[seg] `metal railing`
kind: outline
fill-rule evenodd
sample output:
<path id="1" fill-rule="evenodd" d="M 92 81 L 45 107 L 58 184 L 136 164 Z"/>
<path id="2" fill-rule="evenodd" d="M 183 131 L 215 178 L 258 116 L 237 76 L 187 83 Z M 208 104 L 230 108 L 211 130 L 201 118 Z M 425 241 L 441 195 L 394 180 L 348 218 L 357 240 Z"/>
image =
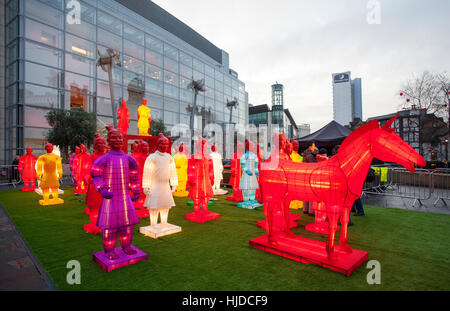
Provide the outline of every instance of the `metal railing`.
<path id="1" fill-rule="evenodd" d="M 15 188 L 18 184 L 22 182 L 20 173 L 19 173 L 17 165 L 0 165 L 0 186 L 11 185 Z"/>
<path id="2" fill-rule="evenodd" d="M 392 196 L 413 199 L 413 207 L 417 202 L 421 206 L 423 205 L 422 201 L 430 199 L 432 196 L 437 198 L 434 202 L 434 207 L 440 200 L 447 206 L 446 200 L 450 200 L 450 169 L 436 169 L 432 170 L 418 169 L 414 172 L 410 172 L 402 167 L 394 166 L 373 166 L 374 169 L 379 172 L 371 182 L 364 182 L 363 195 L 370 194 Z M 380 172 L 384 170 L 384 174 Z"/>

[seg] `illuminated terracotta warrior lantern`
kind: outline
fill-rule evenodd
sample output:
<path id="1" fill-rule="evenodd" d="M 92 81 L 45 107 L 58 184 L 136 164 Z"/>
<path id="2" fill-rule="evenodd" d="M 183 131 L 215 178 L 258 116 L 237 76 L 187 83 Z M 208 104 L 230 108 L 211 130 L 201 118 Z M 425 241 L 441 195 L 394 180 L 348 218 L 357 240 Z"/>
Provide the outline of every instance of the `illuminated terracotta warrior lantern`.
<path id="1" fill-rule="evenodd" d="M 84 225 L 83 228 L 86 232 L 93 234 L 97 234 L 101 232 L 101 228 L 97 227 L 98 213 L 102 200 L 101 193 L 97 192 L 92 182 L 92 178 L 89 173 L 89 175 L 85 176 L 85 180 L 87 191 L 85 202 L 88 207 L 87 213 L 90 217 L 90 223 Z M 89 156 L 89 165 L 91 169 L 93 164 L 99 157 L 104 156 L 106 149 L 106 141 L 103 136 L 96 132 L 93 144 L 94 146 L 94 153 Z"/>
<path id="2" fill-rule="evenodd" d="M 139 177 L 140 189 L 141 193 L 139 199 L 133 203 L 137 210 L 137 214 L 139 218 L 144 218 L 149 217 L 149 212 L 144 206 L 144 204 L 146 197 L 142 189 L 143 174 L 145 162 L 149 154 L 149 145 L 145 140 L 141 140 L 134 143 L 133 146 L 133 153 L 130 155 L 137 161 L 139 168 Z"/>
<path id="3" fill-rule="evenodd" d="M 87 148 L 82 143 L 80 146 L 80 153 L 74 158 L 73 165 L 74 178 L 77 184 L 76 189 L 74 189 L 74 193 L 78 194 L 87 192 L 87 187 L 85 181 L 86 177 L 89 176 L 91 167 L 90 156 L 87 152 Z"/>
<path id="4" fill-rule="evenodd" d="M 104 250 L 93 254 L 93 259 L 104 271 L 109 272 L 116 268 L 135 263 L 141 260 L 147 260 L 147 254 L 132 246 L 133 228 L 139 221 L 133 202 L 137 200 L 140 195 L 139 178 L 139 170 L 138 165 L 134 158 L 126 154 L 121 150 L 123 142 L 123 135 L 121 131 L 108 126 L 108 133 L 107 140 L 111 150 L 106 154 L 98 158 L 93 164 L 91 170 L 92 181 L 96 190 L 102 195 L 102 201 L 98 216 L 97 225 L 102 231 L 103 246 Z M 118 236 L 121 247 L 115 247 L 117 238 Z M 129 196 L 131 191 L 134 197 Z"/>
<path id="5" fill-rule="evenodd" d="M 76 157 L 81 151 L 80 147 L 78 146 L 75 147 L 75 152 L 70 158 L 69 162 L 69 166 L 71 173 L 71 175 L 73 179 L 73 183 L 71 185 L 72 187 L 76 187 L 77 185 L 74 175 L 73 164 Z"/>
<path id="6" fill-rule="evenodd" d="M 202 223 L 214 219 L 219 218 L 220 214 L 208 211 L 209 198 L 214 195 L 212 187 L 214 183 L 214 173 L 212 159 L 207 153 L 207 141 L 200 136 L 196 142 L 196 148 L 197 152 L 191 156 L 191 157 L 188 161 L 188 186 L 190 187 L 189 196 L 192 199 L 194 208 L 194 212 L 186 215 L 186 219 L 196 222 Z"/>
<path id="7" fill-rule="evenodd" d="M 173 157 L 175 163 L 177 175 L 178 183 L 176 190 L 173 194 L 173 196 L 178 197 L 187 197 L 189 193 L 186 189 L 187 183 L 187 178 L 188 160 L 190 157 L 184 151 L 185 147 L 182 143 L 178 148 L 178 151 Z"/>
<path id="8" fill-rule="evenodd" d="M 37 169 L 36 171 L 37 177 L 40 182 L 40 187 L 42 190 L 43 196 L 43 200 L 39 200 L 39 204 L 44 206 L 49 205 L 61 204 L 65 201 L 59 198 L 58 199 L 58 194 L 59 182 L 58 178 L 62 176 L 63 174 L 61 158 L 53 153 L 53 145 L 47 142 L 45 144 L 46 154 L 39 157 L 37 161 Z M 50 191 L 51 189 L 52 199 L 50 199 Z"/>
<path id="9" fill-rule="evenodd" d="M 122 105 L 117 111 L 118 124 L 118 128 L 122 133 L 125 137 L 127 135 L 127 131 L 129 127 L 130 119 L 130 112 L 128 108 L 126 107 L 127 103 L 123 98 L 122 100 Z"/>
<path id="10" fill-rule="evenodd" d="M 258 158 L 252 151 L 253 143 L 246 139 L 245 144 L 245 148 L 246 152 L 241 158 L 240 162 L 242 171 L 243 171 L 239 187 L 243 194 L 243 202 L 238 203 L 237 206 L 241 208 L 252 209 L 262 205 L 255 200 L 256 191 L 259 187 L 257 178 L 259 175 L 258 162 Z"/>
<path id="11" fill-rule="evenodd" d="M 172 194 L 176 189 L 178 183 L 175 163 L 171 155 L 165 152 L 168 149 L 169 141 L 161 132 L 158 136 L 157 146 L 157 150 L 152 154 L 147 157 L 144 167 L 142 187 L 146 195 L 146 199 L 144 205 L 150 210 L 150 226 L 140 227 L 140 233 L 153 238 L 157 238 L 163 236 L 176 233 L 181 231 L 181 227 L 170 224 L 167 221 L 170 208 L 175 205 Z M 158 215 L 160 215 L 161 220 L 158 224 Z"/>
<path id="12" fill-rule="evenodd" d="M 267 204 L 265 214 L 268 221 L 267 234 L 250 241 L 251 246 L 299 261 L 315 263 L 339 272 L 349 275 L 368 259 L 368 252 L 352 249 L 347 242 L 347 227 L 351 208 L 355 200 L 361 196 L 363 185 L 373 158 L 377 158 L 382 161 L 398 163 L 410 171 L 415 172 L 415 165 L 422 166 L 426 164 L 424 158 L 398 136 L 390 126 L 394 122 L 395 116 L 381 128 L 376 119 L 371 121 L 352 132 L 341 145 L 336 155 L 325 161 L 314 163 L 298 163 L 281 159 L 276 170 L 268 169 L 263 164 L 260 172 L 264 203 Z M 284 207 L 284 213 L 288 213 L 290 200 L 298 200 L 324 203 L 330 229 L 327 242 L 323 242 L 294 235 L 284 221 L 285 232 L 275 230 L 272 223 L 273 213 L 279 205 Z M 341 224 L 339 245 L 335 245 L 335 234 L 339 220 Z"/>
<path id="13" fill-rule="evenodd" d="M 137 126 L 139 130 L 139 135 L 148 136 L 150 136 L 148 132 L 150 128 L 151 122 L 151 111 L 149 107 L 147 107 L 147 99 L 143 98 L 145 99 L 142 99 L 142 104 L 138 109 L 138 121 Z"/>
<path id="14" fill-rule="evenodd" d="M 240 160 L 244 153 L 244 146 L 241 141 L 237 141 L 237 151 L 233 155 L 231 161 L 231 174 L 229 182 L 233 190 L 233 194 L 227 197 L 227 200 L 239 202 L 243 201 L 243 196 L 242 192 L 239 188 L 240 181 L 242 176 L 242 170 Z"/>
<path id="15" fill-rule="evenodd" d="M 31 147 L 27 146 L 26 150 L 26 154 L 19 158 L 18 170 L 24 183 L 24 188 L 23 186 L 22 191 L 33 191 L 36 187 L 36 172 L 35 167 L 38 157 L 32 154 L 33 150 Z"/>
<path id="16" fill-rule="evenodd" d="M 213 189 L 214 195 L 224 195 L 228 193 L 229 192 L 220 188 L 221 182 L 223 179 L 223 174 L 224 166 L 223 168 L 222 158 L 221 154 L 216 151 L 216 146 L 212 144 L 211 148 L 211 152 L 212 151 L 210 155 L 213 162 L 214 174 L 214 182 Z"/>

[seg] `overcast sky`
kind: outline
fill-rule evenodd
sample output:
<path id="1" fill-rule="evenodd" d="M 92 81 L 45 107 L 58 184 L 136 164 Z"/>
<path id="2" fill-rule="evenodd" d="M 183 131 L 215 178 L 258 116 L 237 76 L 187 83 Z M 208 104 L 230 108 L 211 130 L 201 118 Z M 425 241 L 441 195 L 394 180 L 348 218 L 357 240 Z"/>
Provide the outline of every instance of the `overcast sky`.
<path id="1" fill-rule="evenodd" d="M 450 0 L 380 0 L 380 24 L 368 24 L 367 17 L 373 10 L 367 7 L 369 0 L 197 0 L 155 0 L 154 2 L 195 30 L 219 48 L 229 52 L 231 68 L 237 71 L 249 94 L 249 102 L 254 105 L 266 104 L 271 105 L 271 85 L 277 82 L 283 84 L 285 89 L 285 107 L 289 108 L 297 124 L 309 123 L 313 132 L 333 119 L 331 74 L 350 70 L 353 78 L 362 77 L 363 119 L 396 111 L 400 102 L 398 91 L 405 80 L 425 70 L 436 71 L 450 71 Z"/>

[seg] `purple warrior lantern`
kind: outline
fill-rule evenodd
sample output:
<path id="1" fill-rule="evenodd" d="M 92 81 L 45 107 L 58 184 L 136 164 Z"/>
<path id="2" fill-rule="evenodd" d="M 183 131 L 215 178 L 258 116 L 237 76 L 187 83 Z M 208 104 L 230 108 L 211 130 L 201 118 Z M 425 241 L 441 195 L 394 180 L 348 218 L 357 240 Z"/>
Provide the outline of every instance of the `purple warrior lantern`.
<path id="1" fill-rule="evenodd" d="M 104 270 L 108 272 L 116 268 L 147 259 L 147 255 L 131 245 L 133 233 L 133 228 L 139 221 L 133 202 L 137 200 L 140 196 L 139 173 L 138 165 L 135 159 L 122 151 L 123 135 L 120 130 L 114 129 L 111 125 L 108 129 L 107 141 L 111 149 L 108 153 L 98 158 L 93 164 L 91 170 L 92 181 L 96 190 L 102 195 L 102 202 L 99 211 L 97 225 L 102 230 L 104 251 L 95 253 L 94 259 Z M 118 235 L 121 247 L 114 248 Z M 130 198 L 130 190 L 134 195 Z"/>

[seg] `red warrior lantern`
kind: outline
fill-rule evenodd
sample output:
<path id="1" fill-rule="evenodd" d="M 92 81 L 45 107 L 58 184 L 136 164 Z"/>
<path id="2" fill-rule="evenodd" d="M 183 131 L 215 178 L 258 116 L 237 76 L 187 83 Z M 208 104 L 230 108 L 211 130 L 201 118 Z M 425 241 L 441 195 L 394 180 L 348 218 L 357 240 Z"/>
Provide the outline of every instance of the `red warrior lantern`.
<path id="1" fill-rule="evenodd" d="M 21 175 L 22 179 L 24 183 L 24 188 L 23 186 L 22 191 L 33 191 L 36 187 L 36 174 L 35 165 L 37 161 L 38 157 L 32 154 L 33 150 L 31 147 L 27 146 L 26 150 L 26 154 L 19 158 L 18 170 Z"/>
<path id="2" fill-rule="evenodd" d="M 231 161 L 231 176 L 229 182 L 233 190 L 233 194 L 227 197 L 227 200 L 241 202 L 243 198 L 242 190 L 239 189 L 239 186 L 242 175 L 242 170 L 240 162 L 241 158 L 244 153 L 244 144 L 238 140 L 237 145 L 237 151 L 233 155 Z"/>

